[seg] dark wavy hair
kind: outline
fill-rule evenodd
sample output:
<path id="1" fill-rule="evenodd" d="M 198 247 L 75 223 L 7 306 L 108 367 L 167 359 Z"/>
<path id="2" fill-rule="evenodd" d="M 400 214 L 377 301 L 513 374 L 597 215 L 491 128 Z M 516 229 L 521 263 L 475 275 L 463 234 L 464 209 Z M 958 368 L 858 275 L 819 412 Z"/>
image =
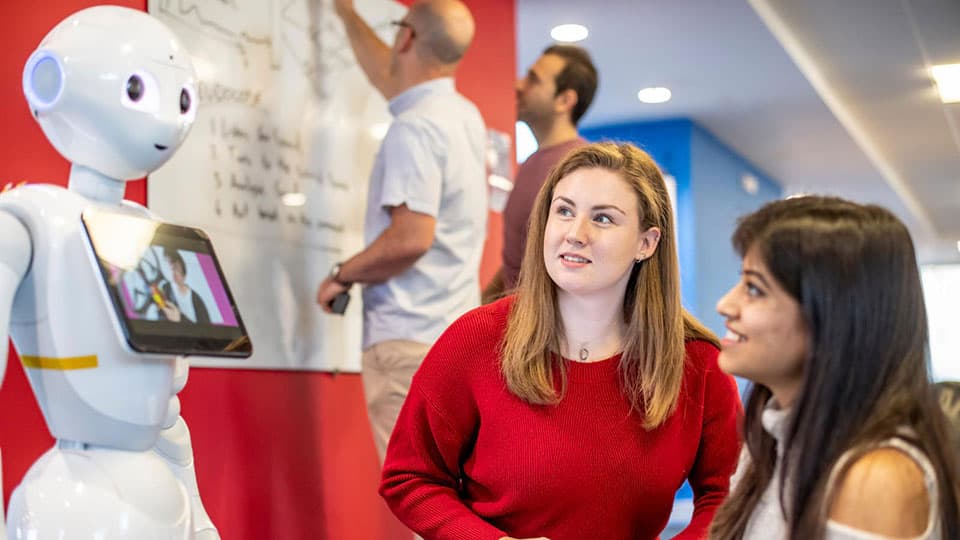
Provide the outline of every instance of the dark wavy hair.
<path id="1" fill-rule="evenodd" d="M 830 501 L 827 483 L 831 470 L 844 452 L 911 431 L 910 442 L 926 453 L 936 472 L 944 538 L 959 538 L 957 464 L 948 429 L 929 377 L 927 358 L 928 325 L 913 243 L 904 224 L 886 209 L 828 197 L 804 197 L 772 202 L 740 220 L 732 241 L 742 258 L 748 251 L 761 259 L 774 278 L 798 302 L 810 333 L 810 353 L 805 363 L 803 385 L 792 409 L 780 478 L 789 478 L 779 493 L 791 540 L 822 539 Z M 761 413 L 772 394 L 769 388 L 756 383 L 746 406 L 743 433 L 751 460 L 714 521 L 709 538 L 719 540 L 741 539 L 751 514 L 773 476 L 777 461 L 776 442 L 760 423 Z"/>

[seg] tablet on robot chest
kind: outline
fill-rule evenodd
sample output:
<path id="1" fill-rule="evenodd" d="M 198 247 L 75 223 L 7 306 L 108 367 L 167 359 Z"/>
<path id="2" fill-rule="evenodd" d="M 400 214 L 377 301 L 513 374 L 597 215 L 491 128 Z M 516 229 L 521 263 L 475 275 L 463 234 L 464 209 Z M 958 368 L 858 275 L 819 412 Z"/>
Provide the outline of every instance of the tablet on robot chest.
<path id="1" fill-rule="evenodd" d="M 114 311 L 121 331 L 129 347 L 137 353 L 248 358 L 252 352 L 251 343 L 208 236 L 200 229 L 156 221 L 122 213 L 99 210 L 85 210 L 82 219 L 94 260 L 104 285 L 102 289 Z"/>

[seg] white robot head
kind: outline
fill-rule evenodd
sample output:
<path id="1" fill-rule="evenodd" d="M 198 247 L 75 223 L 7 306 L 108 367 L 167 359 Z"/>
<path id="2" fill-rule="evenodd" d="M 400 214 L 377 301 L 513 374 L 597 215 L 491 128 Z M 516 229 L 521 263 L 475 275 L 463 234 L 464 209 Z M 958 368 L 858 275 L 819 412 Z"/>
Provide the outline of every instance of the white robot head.
<path id="1" fill-rule="evenodd" d="M 144 12 L 115 6 L 98 6 L 78 11 L 52 29 L 28 59 L 23 72 L 23 88 L 32 113 L 53 145 L 66 159 L 117 180 L 140 178 L 164 164 L 184 140 L 196 116 L 197 101 L 194 69 L 187 53 L 173 33 L 159 21 Z"/>

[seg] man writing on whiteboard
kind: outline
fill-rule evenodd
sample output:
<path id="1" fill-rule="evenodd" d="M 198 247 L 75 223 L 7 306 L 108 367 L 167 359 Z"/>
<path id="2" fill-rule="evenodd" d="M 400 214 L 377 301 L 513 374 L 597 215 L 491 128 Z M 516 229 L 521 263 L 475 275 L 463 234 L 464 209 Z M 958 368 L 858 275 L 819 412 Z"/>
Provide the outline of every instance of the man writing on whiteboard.
<path id="1" fill-rule="evenodd" d="M 398 28 L 392 47 L 385 45 L 357 13 L 351 0 L 334 0 L 335 9 L 342 20 L 359 65 L 375 88 L 387 99 L 394 119 L 380 147 L 371 174 L 364 233 L 365 250 L 335 265 L 317 290 L 317 302 L 325 311 L 332 312 L 332 300 L 355 284 L 363 284 L 364 321 L 362 366 L 365 396 L 373 432 L 381 462 L 394 424 L 414 374 L 432 344 L 458 316 L 479 304 L 479 268 L 486 229 L 485 126 L 477 108 L 455 90 L 453 76 L 474 35 L 474 21 L 467 7 L 457 0 L 417 0 L 402 19 L 394 23 Z"/>

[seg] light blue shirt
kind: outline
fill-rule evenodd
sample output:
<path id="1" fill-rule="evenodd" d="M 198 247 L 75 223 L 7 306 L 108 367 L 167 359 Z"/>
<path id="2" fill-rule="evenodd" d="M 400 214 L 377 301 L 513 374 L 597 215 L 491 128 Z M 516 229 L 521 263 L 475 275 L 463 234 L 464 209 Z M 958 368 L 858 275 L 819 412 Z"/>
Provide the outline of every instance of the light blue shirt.
<path id="1" fill-rule="evenodd" d="M 385 340 L 408 340 L 430 345 L 460 315 L 479 304 L 479 269 L 486 232 L 487 206 L 486 174 L 484 161 L 486 138 L 484 123 L 476 106 L 456 91 L 453 79 L 440 78 L 414 86 L 393 98 L 388 106 L 395 118 L 382 143 L 371 173 L 365 224 L 365 243 L 368 247 L 391 223 L 389 208 L 405 204 L 410 210 L 436 217 L 435 239 L 429 250 L 409 269 L 383 283 L 367 285 L 363 289 L 364 312 L 363 349 Z"/>

